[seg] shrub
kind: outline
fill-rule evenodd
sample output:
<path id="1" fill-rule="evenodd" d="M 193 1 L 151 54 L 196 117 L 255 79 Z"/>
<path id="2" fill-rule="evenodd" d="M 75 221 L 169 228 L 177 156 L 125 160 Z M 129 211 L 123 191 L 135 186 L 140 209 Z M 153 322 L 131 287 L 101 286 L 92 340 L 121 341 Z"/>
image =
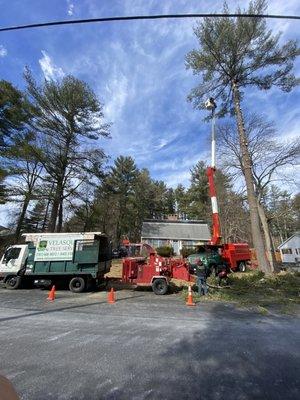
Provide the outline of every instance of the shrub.
<path id="1" fill-rule="evenodd" d="M 180 251 L 181 254 L 183 258 L 187 258 L 189 255 L 197 253 L 197 252 L 196 248 L 192 247 L 183 247 Z"/>
<path id="2" fill-rule="evenodd" d="M 162 247 L 157 247 L 156 250 L 158 254 L 159 255 L 163 257 L 169 257 L 174 255 L 174 251 L 173 247 L 169 246 L 160 246 Z"/>

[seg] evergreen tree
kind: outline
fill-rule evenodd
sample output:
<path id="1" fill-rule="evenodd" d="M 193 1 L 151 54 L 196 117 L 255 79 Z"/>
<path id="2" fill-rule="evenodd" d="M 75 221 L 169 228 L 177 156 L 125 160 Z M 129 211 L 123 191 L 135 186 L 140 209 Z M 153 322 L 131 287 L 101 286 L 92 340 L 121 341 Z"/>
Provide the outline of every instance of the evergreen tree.
<path id="1" fill-rule="evenodd" d="M 14 87 L 11 83 L 4 80 L 0 80 L 0 150 L 6 148 L 16 141 L 23 137 L 23 133 L 26 127 L 26 125 L 30 117 L 29 112 L 29 104 L 23 93 Z"/>
<path id="2" fill-rule="evenodd" d="M 175 201 L 175 208 L 176 212 L 182 220 L 183 219 L 187 219 L 188 209 L 188 197 L 186 189 L 182 184 L 179 184 L 175 189 L 174 193 Z"/>
<path id="3" fill-rule="evenodd" d="M 151 216 L 150 205 L 152 200 L 151 198 L 152 180 L 148 170 L 144 168 L 138 172 L 135 180 L 134 189 L 133 205 L 134 213 L 134 221 L 132 233 L 132 240 L 138 242 L 140 241 L 141 233 L 142 222 L 146 219 L 153 217 Z"/>
<path id="4" fill-rule="evenodd" d="M 191 183 L 189 188 L 187 192 L 188 204 L 187 215 L 189 219 L 197 219 L 208 220 L 207 216 L 211 214 L 210 203 L 209 191 L 208 184 L 208 179 L 206 173 L 207 167 L 203 161 L 200 161 L 190 170 L 191 174 Z"/>
<path id="5" fill-rule="evenodd" d="M 5 178 L 9 175 L 5 168 L 5 160 L 3 151 L 5 151 L 17 142 L 22 140 L 27 133 L 26 126 L 29 119 L 29 105 L 23 93 L 13 86 L 11 83 L 4 80 L 0 80 L 0 149 L 1 153 L 0 160 L 0 204 L 6 203 L 7 197 L 7 189 L 4 183 Z"/>
<path id="6" fill-rule="evenodd" d="M 47 207 L 47 201 L 43 200 L 38 200 L 35 204 L 33 208 L 28 213 L 25 219 L 24 224 L 24 231 L 29 232 L 45 232 L 47 229 L 47 215 L 46 211 Z"/>
<path id="7" fill-rule="evenodd" d="M 116 221 L 116 239 L 119 243 L 122 237 L 123 236 L 130 236 L 131 232 L 132 221 L 134 217 L 133 203 L 134 201 L 134 188 L 138 173 L 134 160 L 130 157 L 119 156 L 115 161 L 107 178 L 105 181 L 106 190 L 112 191 L 116 200 L 116 207 L 114 210 L 115 215 L 117 216 Z"/>
<path id="8" fill-rule="evenodd" d="M 187 67 L 192 68 L 195 74 L 201 74 L 203 80 L 198 87 L 192 90 L 189 98 L 196 107 L 203 108 L 205 97 L 211 96 L 221 102 L 219 115 L 225 115 L 229 110 L 235 113 L 239 137 L 250 213 L 252 236 L 257 255 L 260 268 L 266 273 L 270 273 L 271 269 L 266 257 L 264 243 L 261 228 L 257 201 L 254 189 L 254 181 L 251 166 L 251 161 L 246 136 L 243 112 L 241 106 L 243 95 L 243 90 L 248 87 L 254 87 L 266 90 L 275 85 L 285 91 L 289 91 L 298 83 L 292 71 L 294 61 L 299 52 L 296 41 L 291 40 L 281 46 L 279 42 L 280 34 L 275 35 L 267 28 L 266 21 L 262 18 L 244 18 L 240 17 L 234 18 L 223 17 L 219 18 L 204 18 L 203 22 L 199 22 L 194 31 L 201 49 L 192 51 L 186 56 Z M 246 13 L 259 15 L 264 13 L 267 7 L 266 0 L 251 1 Z M 224 13 L 230 13 L 225 2 Z M 241 9 L 237 9 L 237 13 L 242 13 Z"/>
<path id="9" fill-rule="evenodd" d="M 87 148 L 90 142 L 109 135 L 109 125 L 103 123 L 103 106 L 88 85 L 72 76 L 64 77 L 61 82 L 47 80 L 39 87 L 28 70 L 25 75 L 28 95 L 33 105 L 32 117 L 30 125 L 35 132 L 39 133 L 40 145 L 40 150 L 37 154 L 47 173 L 55 184 L 50 218 L 48 228 L 50 232 L 61 230 L 63 219 L 63 202 L 66 197 L 66 191 L 73 193 L 81 183 L 89 179 L 84 173 L 86 165 L 90 163 L 90 157 L 94 150 Z M 100 159 L 104 157 L 103 152 L 99 149 L 97 155 Z"/>

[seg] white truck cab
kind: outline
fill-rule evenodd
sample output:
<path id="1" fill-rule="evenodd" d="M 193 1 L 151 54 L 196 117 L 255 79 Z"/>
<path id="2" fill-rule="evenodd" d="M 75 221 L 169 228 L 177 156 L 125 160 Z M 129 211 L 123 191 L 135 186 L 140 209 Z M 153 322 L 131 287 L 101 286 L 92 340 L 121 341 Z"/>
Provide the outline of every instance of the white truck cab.
<path id="1" fill-rule="evenodd" d="M 4 278 L 11 274 L 15 275 L 25 266 L 28 255 L 28 246 L 24 244 L 22 245 L 15 245 L 11 246 L 6 250 L 1 259 L 0 264 L 0 279 Z"/>

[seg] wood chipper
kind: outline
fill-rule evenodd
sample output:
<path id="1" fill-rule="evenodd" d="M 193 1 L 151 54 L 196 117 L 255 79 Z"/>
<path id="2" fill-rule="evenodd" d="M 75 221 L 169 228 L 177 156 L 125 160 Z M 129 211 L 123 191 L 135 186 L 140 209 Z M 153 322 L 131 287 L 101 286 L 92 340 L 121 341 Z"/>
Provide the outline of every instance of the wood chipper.
<path id="1" fill-rule="evenodd" d="M 143 244 L 143 249 L 148 253 L 148 257 L 128 257 L 123 260 L 122 278 L 122 282 L 136 286 L 144 286 L 152 287 L 153 292 L 158 295 L 163 295 L 167 293 L 171 278 L 190 281 L 191 277 L 189 273 L 189 268 L 187 263 L 185 260 L 176 258 L 170 258 L 159 256 L 153 248 L 147 244 Z"/>

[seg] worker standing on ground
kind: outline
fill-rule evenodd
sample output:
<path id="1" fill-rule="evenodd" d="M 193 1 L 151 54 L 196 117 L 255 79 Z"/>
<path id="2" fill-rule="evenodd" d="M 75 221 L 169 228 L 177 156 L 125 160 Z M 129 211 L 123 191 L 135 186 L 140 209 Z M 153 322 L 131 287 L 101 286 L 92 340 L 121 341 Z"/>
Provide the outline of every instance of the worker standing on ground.
<path id="1" fill-rule="evenodd" d="M 202 262 L 200 258 L 196 261 L 195 273 L 196 271 L 197 281 L 198 293 L 201 297 L 201 295 L 206 295 L 208 291 L 208 288 L 206 283 L 207 275 L 207 269 L 206 265 Z"/>

